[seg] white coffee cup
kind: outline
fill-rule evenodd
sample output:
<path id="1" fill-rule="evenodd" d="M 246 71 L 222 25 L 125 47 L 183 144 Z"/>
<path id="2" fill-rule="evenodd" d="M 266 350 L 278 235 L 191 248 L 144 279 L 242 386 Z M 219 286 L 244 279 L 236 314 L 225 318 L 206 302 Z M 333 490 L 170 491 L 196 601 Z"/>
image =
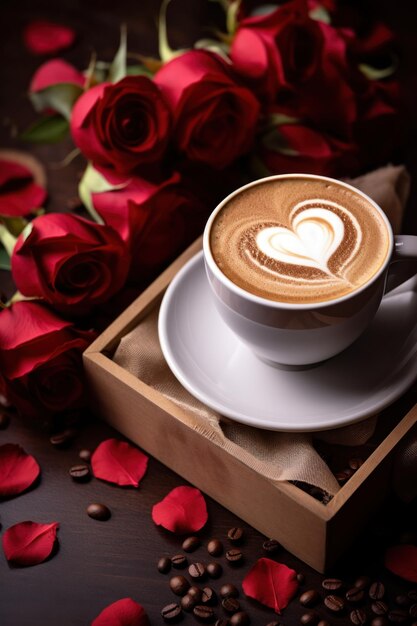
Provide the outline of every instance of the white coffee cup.
<path id="1" fill-rule="evenodd" d="M 291 368 L 304 367 L 326 360 L 340 353 L 355 341 L 366 329 L 374 318 L 386 289 L 387 276 L 394 262 L 402 259 L 417 258 L 417 236 L 394 236 L 388 220 L 380 207 L 362 192 L 345 183 L 325 177 L 313 175 L 285 174 L 255 181 L 236 190 L 222 201 L 212 213 L 206 225 L 203 238 L 203 248 L 206 271 L 216 307 L 223 320 L 238 337 L 261 359 L 269 364 Z M 364 197 L 381 216 L 386 225 L 389 251 L 384 262 L 372 278 L 348 294 L 335 299 L 307 304 L 280 302 L 255 295 L 236 285 L 220 270 L 214 259 L 210 245 L 210 231 L 215 218 L 229 200 L 250 187 L 261 185 L 263 181 L 278 180 L 292 176 L 327 181 L 345 187 Z M 398 285 L 408 277 L 397 266 L 392 287 Z"/>

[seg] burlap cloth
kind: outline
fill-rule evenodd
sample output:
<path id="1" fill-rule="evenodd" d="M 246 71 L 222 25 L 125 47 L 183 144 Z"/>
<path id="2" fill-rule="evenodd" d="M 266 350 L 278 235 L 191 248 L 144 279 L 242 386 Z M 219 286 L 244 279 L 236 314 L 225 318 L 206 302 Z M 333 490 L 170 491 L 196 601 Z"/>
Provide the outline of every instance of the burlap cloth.
<path id="1" fill-rule="evenodd" d="M 290 433 L 266 431 L 234 422 L 216 413 L 197 400 L 183 388 L 171 372 L 162 354 L 158 338 L 157 322 L 159 310 L 153 310 L 137 327 L 122 339 L 114 356 L 114 361 L 174 402 L 187 410 L 192 427 L 216 442 L 255 470 L 273 481 L 301 481 L 320 488 L 333 496 L 339 489 L 339 484 L 329 468 L 313 446 L 315 436 L 329 443 L 355 446 L 364 444 L 374 433 L 377 417 L 373 417 L 348 427 L 317 433 Z M 399 232 L 404 209 L 409 194 L 410 180 L 405 167 L 388 165 L 349 182 L 366 193 L 376 201 L 386 213 L 393 227 L 394 232 Z"/>

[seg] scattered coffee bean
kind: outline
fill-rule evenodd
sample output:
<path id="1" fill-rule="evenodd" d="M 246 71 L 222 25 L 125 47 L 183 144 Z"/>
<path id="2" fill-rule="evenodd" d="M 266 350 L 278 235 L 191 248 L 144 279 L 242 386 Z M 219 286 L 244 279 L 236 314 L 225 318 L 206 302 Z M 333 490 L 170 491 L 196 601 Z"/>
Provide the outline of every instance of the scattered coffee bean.
<path id="1" fill-rule="evenodd" d="M 350 473 L 346 470 L 341 470 L 343 471 L 336 472 L 335 477 L 336 479 L 339 483 L 341 485 L 345 484 L 350 477 Z"/>
<path id="2" fill-rule="evenodd" d="M 307 607 L 311 607 L 316 605 L 320 602 L 321 598 L 319 592 L 313 589 L 311 589 L 302 593 L 299 599 L 300 604 Z"/>
<path id="3" fill-rule="evenodd" d="M 354 586 L 362 589 L 366 589 L 370 586 L 371 582 L 370 578 L 366 576 L 361 576 L 356 579 Z"/>
<path id="4" fill-rule="evenodd" d="M 208 542 L 207 546 L 207 550 L 211 556 L 220 556 L 223 552 L 223 545 L 221 541 L 217 539 L 212 539 Z"/>
<path id="5" fill-rule="evenodd" d="M 238 589 L 234 585 L 230 583 L 227 583 L 222 585 L 219 592 L 221 597 L 223 598 L 234 597 L 238 597 L 239 593 Z"/>
<path id="6" fill-rule="evenodd" d="M 310 611 L 305 613 L 300 617 L 300 622 L 305 626 L 314 626 L 318 624 L 319 620 L 320 619 L 318 614 L 314 611 Z"/>
<path id="7" fill-rule="evenodd" d="M 74 429 L 67 429 L 59 433 L 57 433 L 50 437 L 50 442 L 54 447 L 59 448 L 64 448 L 70 444 L 77 435 L 77 431 Z"/>
<path id="8" fill-rule="evenodd" d="M 234 544 L 240 544 L 243 540 L 244 536 L 244 532 L 243 528 L 239 527 L 234 527 L 228 530 L 227 536 L 230 542 Z"/>
<path id="9" fill-rule="evenodd" d="M 185 577 L 181 575 L 178 575 L 171 578 L 169 582 L 169 585 L 171 589 L 176 595 L 181 596 L 185 595 L 190 588 L 190 584 Z"/>
<path id="10" fill-rule="evenodd" d="M 192 552 L 196 550 L 201 544 L 199 537 L 195 536 L 190 536 L 183 541 L 182 545 L 182 549 L 186 552 Z"/>
<path id="11" fill-rule="evenodd" d="M 317 625 L 318 626 L 331 626 L 329 622 L 326 620 L 320 620 Z"/>
<path id="12" fill-rule="evenodd" d="M 377 601 L 372 602 L 371 607 L 372 612 L 377 615 L 386 615 L 388 611 L 388 606 L 385 602 L 381 600 L 377 600 Z"/>
<path id="13" fill-rule="evenodd" d="M 214 579 L 218 579 L 222 574 L 223 573 L 223 569 L 220 563 L 216 562 L 212 562 L 207 564 L 206 569 L 207 572 L 210 577 Z"/>
<path id="14" fill-rule="evenodd" d="M 297 580 L 299 584 L 304 584 L 305 582 L 305 575 L 302 573 L 298 573 L 296 577 Z"/>
<path id="15" fill-rule="evenodd" d="M 243 555 L 241 551 L 238 549 L 234 548 L 227 551 L 225 557 L 226 555 L 226 560 L 232 565 L 236 566 L 240 565 L 243 561 Z"/>
<path id="16" fill-rule="evenodd" d="M 214 619 L 215 613 L 214 615 L 214 610 L 210 606 L 204 605 L 198 605 L 193 608 L 193 615 L 199 620 L 205 622 L 210 622 Z"/>
<path id="17" fill-rule="evenodd" d="M 394 609 L 390 611 L 389 611 L 387 615 L 388 619 L 391 623 L 397 624 L 401 624 L 407 621 L 409 616 L 407 611 L 406 611 L 402 609 Z"/>
<path id="18" fill-rule="evenodd" d="M 358 603 L 362 602 L 365 596 L 365 592 L 364 590 L 359 588 L 360 587 L 353 587 L 347 591 L 345 595 L 346 600 L 347 600 L 352 603 Z"/>
<path id="19" fill-rule="evenodd" d="M 338 590 L 343 586 L 343 584 L 342 580 L 335 578 L 327 578 L 322 581 L 322 587 L 327 590 L 337 591 Z"/>
<path id="20" fill-rule="evenodd" d="M 250 623 L 250 619 L 248 614 L 244 611 L 240 611 L 231 616 L 230 621 L 231 626 L 248 626 Z"/>
<path id="21" fill-rule="evenodd" d="M 387 618 L 384 616 L 378 616 L 374 618 L 373 618 L 371 622 L 371 626 L 388 626 L 389 623 Z"/>
<path id="22" fill-rule="evenodd" d="M 171 561 L 172 560 L 167 557 L 161 557 L 158 562 L 157 567 L 157 568 L 159 572 L 164 574 L 169 572 L 171 568 Z"/>
<path id="23" fill-rule="evenodd" d="M 100 503 L 91 503 L 87 508 L 87 514 L 93 519 L 100 521 L 107 521 L 111 516 L 111 512 L 109 508 L 105 505 Z"/>
<path id="24" fill-rule="evenodd" d="M 240 606 L 239 602 L 236 598 L 232 597 L 227 597 L 229 598 L 224 598 L 221 603 L 223 608 L 227 613 L 232 614 L 236 613 L 240 610 Z"/>
<path id="25" fill-rule="evenodd" d="M 273 539 L 267 539 L 269 540 L 264 541 L 262 546 L 263 550 L 269 554 L 273 554 L 275 553 L 281 549 L 281 545 L 277 540 Z"/>
<path id="26" fill-rule="evenodd" d="M 7 413 L 0 411 L 0 430 L 4 430 L 9 426 L 10 422 L 10 417 Z"/>
<path id="27" fill-rule="evenodd" d="M 80 450 L 78 455 L 80 459 L 81 459 L 86 462 L 89 463 L 91 459 L 91 451 L 87 449 L 84 449 Z"/>
<path id="28" fill-rule="evenodd" d="M 395 603 L 399 606 L 404 607 L 409 607 L 411 602 L 408 596 L 404 594 L 398 594 L 395 598 Z"/>
<path id="29" fill-rule="evenodd" d="M 201 601 L 204 605 L 205 604 L 213 605 L 217 603 L 217 597 L 216 593 L 211 587 L 207 586 L 203 588 L 202 593 Z"/>
<path id="30" fill-rule="evenodd" d="M 196 580 L 201 580 L 205 577 L 206 573 L 206 570 L 205 565 L 199 562 L 195 562 L 197 563 L 192 563 L 188 568 L 188 572 L 191 578 L 195 579 Z"/>
<path id="31" fill-rule="evenodd" d="M 345 608 L 345 604 L 344 600 L 340 596 L 334 595 L 329 595 L 324 598 L 324 603 L 327 608 L 334 613 L 339 613 L 343 612 Z"/>
<path id="32" fill-rule="evenodd" d="M 177 554 L 172 557 L 171 558 L 172 566 L 176 569 L 182 569 L 186 567 L 188 563 L 188 560 L 186 556 L 182 554 Z"/>
<path id="33" fill-rule="evenodd" d="M 194 598 L 196 601 L 196 603 L 200 603 L 202 596 L 202 591 L 199 587 L 195 586 L 192 586 L 188 589 L 187 594 Z"/>
<path id="34" fill-rule="evenodd" d="M 363 609 L 359 608 L 351 611 L 349 617 L 350 617 L 350 621 L 356 626 L 363 626 L 367 621 L 367 615 L 366 613 Z"/>
<path id="35" fill-rule="evenodd" d="M 217 619 L 214 626 L 229 626 L 230 624 L 230 623 L 229 619 L 225 618 L 221 618 Z"/>
<path id="36" fill-rule="evenodd" d="M 412 619 L 413 619 L 417 618 L 417 603 L 413 603 L 409 608 L 409 614 Z"/>
<path id="37" fill-rule="evenodd" d="M 80 464 L 72 466 L 69 470 L 69 473 L 72 479 L 76 482 L 87 482 L 91 477 L 91 472 L 89 466 L 85 464 Z"/>
<path id="38" fill-rule="evenodd" d="M 373 583 L 372 583 L 369 589 L 369 597 L 374 600 L 382 600 L 385 594 L 385 589 L 384 584 L 378 581 Z"/>
<path id="39" fill-rule="evenodd" d="M 187 612 L 191 612 L 196 605 L 197 604 L 197 600 L 187 593 L 187 594 L 182 597 L 180 602 L 181 606 L 182 609 Z"/>
<path id="40" fill-rule="evenodd" d="M 354 470 L 352 471 L 357 471 L 363 464 L 363 459 L 356 457 L 357 458 L 353 458 L 349 459 L 348 464 L 350 469 Z"/>
<path id="41" fill-rule="evenodd" d="M 181 608 L 178 604 L 172 603 L 165 606 L 161 611 L 161 615 L 164 620 L 168 622 L 172 623 L 176 621 L 180 618 L 182 612 Z"/>

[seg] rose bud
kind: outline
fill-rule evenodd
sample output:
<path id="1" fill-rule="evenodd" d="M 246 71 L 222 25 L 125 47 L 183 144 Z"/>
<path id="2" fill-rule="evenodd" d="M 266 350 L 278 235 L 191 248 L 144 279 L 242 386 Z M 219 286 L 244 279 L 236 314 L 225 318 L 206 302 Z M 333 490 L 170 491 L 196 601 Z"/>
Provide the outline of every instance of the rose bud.
<path id="1" fill-rule="evenodd" d="M 68 214 L 50 213 L 35 218 L 18 239 L 11 258 L 13 278 L 19 291 L 25 296 L 42 298 L 56 309 L 76 315 L 83 314 L 91 310 L 95 305 L 105 302 L 123 286 L 129 270 L 130 258 L 128 248 L 118 234 L 111 227 L 97 224 L 83 218 Z"/>

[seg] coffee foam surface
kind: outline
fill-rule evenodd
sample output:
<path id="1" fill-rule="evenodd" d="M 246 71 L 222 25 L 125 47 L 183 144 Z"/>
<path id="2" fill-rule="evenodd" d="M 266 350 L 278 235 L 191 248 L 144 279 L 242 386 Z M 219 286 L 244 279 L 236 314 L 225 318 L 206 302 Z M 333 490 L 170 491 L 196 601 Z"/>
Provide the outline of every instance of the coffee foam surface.
<path id="1" fill-rule="evenodd" d="M 241 192 L 229 200 L 214 219 L 210 234 L 210 245 L 215 262 L 224 274 L 240 287 L 256 295 L 273 300 L 291 303 L 311 303 L 331 300 L 350 293 L 370 280 L 385 262 L 389 248 L 389 236 L 385 222 L 373 205 L 355 191 L 331 181 L 305 178 L 301 176 L 263 182 Z"/>

